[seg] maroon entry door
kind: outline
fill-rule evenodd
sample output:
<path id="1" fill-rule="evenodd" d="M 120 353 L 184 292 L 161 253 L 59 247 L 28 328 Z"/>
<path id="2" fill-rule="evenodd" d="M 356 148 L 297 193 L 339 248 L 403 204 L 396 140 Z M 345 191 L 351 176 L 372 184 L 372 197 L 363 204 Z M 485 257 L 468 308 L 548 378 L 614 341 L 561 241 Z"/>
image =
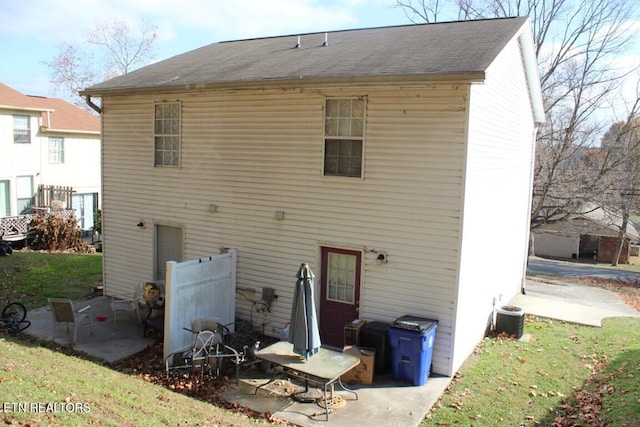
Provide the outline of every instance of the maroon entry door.
<path id="1" fill-rule="evenodd" d="M 344 344 L 344 325 L 358 318 L 360 293 L 361 263 L 362 257 L 361 252 L 322 247 L 321 274 L 321 292 L 319 316 L 320 320 L 320 332 L 322 344 L 333 347 L 342 348 Z"/>

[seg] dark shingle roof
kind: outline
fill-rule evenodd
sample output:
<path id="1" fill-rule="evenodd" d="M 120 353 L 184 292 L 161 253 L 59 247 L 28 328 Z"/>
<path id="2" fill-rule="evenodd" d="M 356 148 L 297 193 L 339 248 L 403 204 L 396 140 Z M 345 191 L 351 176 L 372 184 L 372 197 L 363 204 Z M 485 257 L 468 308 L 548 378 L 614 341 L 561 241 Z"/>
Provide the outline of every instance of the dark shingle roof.
<path id="1" fill-rule="evenodd" d="M 92 95 L 140 89 L 165 88 L 240 83 L 310 79 L 346 79 L 355 77 L 465 75 L 483 73 L 509 41 L 517 34 L 527 18 L 504 18 L 498 19 L 412 25 L 304 34 L 214 43 L 145 67 L 88 88 L 84 93 Z M 329 46 L 322 46 L 326 35 Z M 301 47 L 295 48 L 299 38 Z"/>

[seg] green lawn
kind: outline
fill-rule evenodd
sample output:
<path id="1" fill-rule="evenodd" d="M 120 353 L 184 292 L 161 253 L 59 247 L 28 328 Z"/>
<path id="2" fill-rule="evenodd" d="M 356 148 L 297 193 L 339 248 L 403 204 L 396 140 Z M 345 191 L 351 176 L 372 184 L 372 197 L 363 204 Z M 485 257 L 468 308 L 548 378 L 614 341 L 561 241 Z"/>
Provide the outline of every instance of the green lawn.
<path id="1" fill-rule="evenodd" d="M 24 339 L 13 339 L 0 336 L 0 418 L 5 425 L 32 426 L 36 425 L 79 426 L 95 425 L 104 426 L 247 426 L 265 425 L 266 421 L 256 421 L 181 394 L 173 392 L 162 386 L 152 384 L 136 377 L 127 375 L 93 362 L 53 350 Z"/>
<path id="2" fill-rule="evenodd" d="M 640 426 L 640 318 L 605 319 L 601 329 L 528 316 L 525 326 L 525 336 L 530 336 L 529 342 L 491 338 L 485 339 L 464 364 L 447 392 L 420 426 L 602 426 Z M 604 424 L 589 421 L 592 417 Z"/>
<path id="3" fill-rule="evenodd" d="M 91 290 L 91 286 L 102 284 L 102 254 L 76 254 L 29 252 L 14 251 L 13 255 L 0 257 L 0 305 L 4 306 L 7 302 L 22 302 L 28 309 L 47 305 L 47 297 L 62 297 L 80 300 L 88 296 Z"/>

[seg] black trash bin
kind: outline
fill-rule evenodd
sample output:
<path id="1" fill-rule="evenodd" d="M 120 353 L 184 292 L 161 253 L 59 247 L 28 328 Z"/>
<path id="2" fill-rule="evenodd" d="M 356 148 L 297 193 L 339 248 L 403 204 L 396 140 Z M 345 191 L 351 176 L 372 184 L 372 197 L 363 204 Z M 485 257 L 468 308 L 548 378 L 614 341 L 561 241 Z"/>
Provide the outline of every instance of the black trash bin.
<path id="1" fill-rule="evenodd" d="M 378 321 L 369 321 L 360 329 L 360 343 L 363 347 L 374 348 L 375 350 L 375 365 L 374 372 L 376 375 L 387 374 L 391 369 L 391 350 L 389 344 L 388 330 L 391 324 Z"/>

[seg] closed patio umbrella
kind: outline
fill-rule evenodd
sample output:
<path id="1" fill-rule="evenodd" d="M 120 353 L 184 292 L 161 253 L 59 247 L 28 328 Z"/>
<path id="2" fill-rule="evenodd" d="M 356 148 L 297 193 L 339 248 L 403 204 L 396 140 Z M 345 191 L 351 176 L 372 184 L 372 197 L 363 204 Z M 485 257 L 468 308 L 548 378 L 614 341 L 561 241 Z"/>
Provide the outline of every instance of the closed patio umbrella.
<path id="1" fill-rule="evenodd" d="M 295 288 L 290 321 L 290 326 L 288 338 L 288 342 L 293 344 L 293 351 L 308 360 L 312 356 L 319 350 L 321 344 L 314 300 L 314 275 L 307 263 L 302 263 L 296 275 L 297 279 Z"/>

